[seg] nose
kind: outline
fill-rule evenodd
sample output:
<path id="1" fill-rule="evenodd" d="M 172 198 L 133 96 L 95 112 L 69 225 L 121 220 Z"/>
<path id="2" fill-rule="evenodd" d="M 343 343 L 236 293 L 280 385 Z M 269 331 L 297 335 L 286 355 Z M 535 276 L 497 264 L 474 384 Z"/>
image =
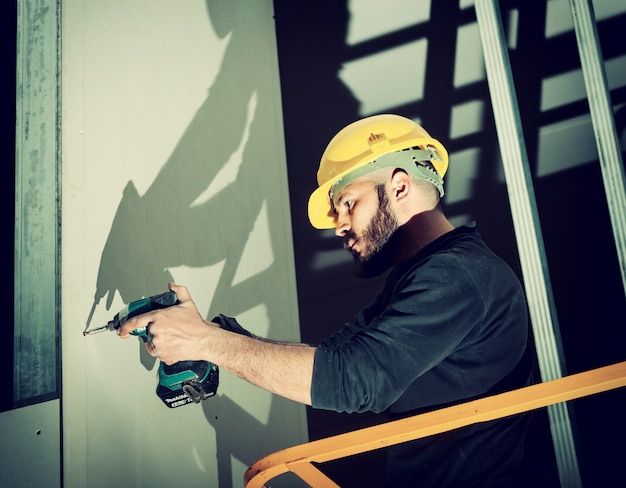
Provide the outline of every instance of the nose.
<path id="1" fill-rule="evenodd" d="M 338 215 L 336 216 L 335 227 L 335 232 L 336 236 L 340 237 L 344 237 L 351 229 L 350 225 L 349 220 L 344 213 L 344 216 Z"/>

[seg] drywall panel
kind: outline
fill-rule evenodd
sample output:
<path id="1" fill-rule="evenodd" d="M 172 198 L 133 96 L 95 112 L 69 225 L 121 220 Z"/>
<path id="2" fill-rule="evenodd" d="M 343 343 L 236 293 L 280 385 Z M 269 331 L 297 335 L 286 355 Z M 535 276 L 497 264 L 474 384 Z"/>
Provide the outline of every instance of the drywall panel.
<path id="1" fill-rule="evenodd" d="M 59 400 L 49 401 L 0 413 L 0 431 L 2 435 L 2 446 L 0 460 L 0 485 L 15 488 L 29 488 L 39 486 L 44 486 L 52 488 L 61 486 L 60 425 L 60 411 Z"/>
<path id="2" fill-rule="evenodd" d="M 135 0 L 64 0 L 62 16 L 62 253 L 63 425 L 64 485 L 69 487 L 150 486 L 241 486 L 246 467 L 266 454 L 307 440 L 305 407 L 276 397 L 221 371 L 218 395 L 200 404 L 168 409 L 155 394 L 157 361 L 147 355 L 138 340 L 120 341 L 113 332 L 83 337 L 83 329 L 105 323 L 130 300 L 165 291 L 170 280 L 188 286 L 200 311 L 209 319 L 219 313 L 234 316 L 253 333 L 281 340 L 299 340 L 298 320 L 272 2 Z"/>

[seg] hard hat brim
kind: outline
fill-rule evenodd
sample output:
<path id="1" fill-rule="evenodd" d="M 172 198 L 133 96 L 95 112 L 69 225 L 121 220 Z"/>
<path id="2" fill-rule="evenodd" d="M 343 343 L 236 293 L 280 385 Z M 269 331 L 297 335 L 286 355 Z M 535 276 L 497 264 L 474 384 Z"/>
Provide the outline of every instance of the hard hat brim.
<path id="1" fill-rule="evenodd" d="M 330 229 L 335 227 L 335 218 L 332 205 L 330 201 L 329 194 L 330 189 L 333 184 L 346 173 L 350 173 L 348 171 L 343 174 L 339 175 L 335 178 L 326 182 L 317 188 L 311 195 L 308 202 L 308 214 L 311 225 L 317 229 Z"/>

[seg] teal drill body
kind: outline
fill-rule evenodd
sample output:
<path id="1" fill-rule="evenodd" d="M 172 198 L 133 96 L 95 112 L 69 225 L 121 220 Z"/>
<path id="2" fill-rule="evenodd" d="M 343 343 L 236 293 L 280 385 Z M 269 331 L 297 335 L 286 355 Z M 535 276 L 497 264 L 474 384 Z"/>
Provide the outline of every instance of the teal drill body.
<path id="1" fill-rule="evenodd" d="M 174 408 L 191 403 L 197 403 L 216 394 L 219 382 L 219 371 L 218 366 L 206 361 L 181 361 L 170 365 L 160 362 L 158 373 L 158 382 L 156 393 L 169 408 Z M 178 304 L 176 292 L 168 291 L 168 292 L 131 302 L 123 309 L 105 326 L 83 333 L 86 335 L 106 329 L 111 330 L 118 330 L 129 318 L 157 309 L 169 307 Z M 147 326 L 132 330 L 131 334 L 140 337 L 144 342 L 152 344 L 152 337 Z"/>

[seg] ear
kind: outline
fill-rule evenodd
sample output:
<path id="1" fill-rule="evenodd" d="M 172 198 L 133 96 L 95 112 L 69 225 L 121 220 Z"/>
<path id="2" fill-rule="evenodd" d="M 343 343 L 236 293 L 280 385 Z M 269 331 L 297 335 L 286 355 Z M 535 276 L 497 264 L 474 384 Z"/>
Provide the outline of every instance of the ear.
<path id="1" fill-rule="evenodd" d="M 393 199 L 399 202 L 406 199 L 409 193 L 411 185 L 410 178 L 404 170 L 400 169 L 396 169 L 393 173 L 391 178 L 390 187 L 391 195 Z"/>

